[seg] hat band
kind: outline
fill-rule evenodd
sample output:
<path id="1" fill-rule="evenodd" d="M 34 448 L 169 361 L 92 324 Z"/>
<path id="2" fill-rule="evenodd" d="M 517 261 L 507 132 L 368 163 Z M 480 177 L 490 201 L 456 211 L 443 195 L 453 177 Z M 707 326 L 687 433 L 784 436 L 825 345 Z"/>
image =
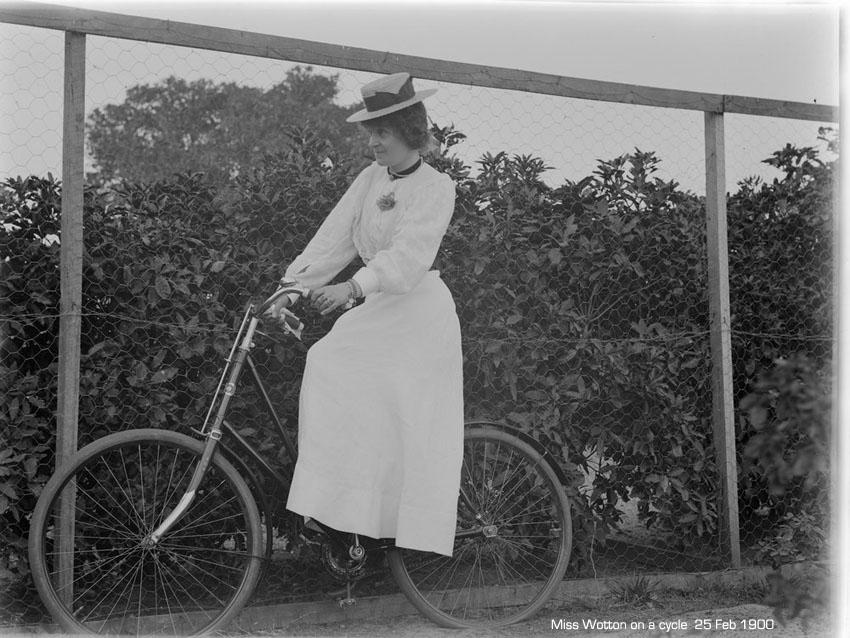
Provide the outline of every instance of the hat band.
<path id="1" fill-rule="evenodd" d="M 398 93 L 382 92 L 379 91 L 372 95 L 362 97 L 367 111 L 372 112 L 391 107 L 414 97 L 415 93 L 413 88 L 412 79 L 409 78 L 400 89 Z"/>

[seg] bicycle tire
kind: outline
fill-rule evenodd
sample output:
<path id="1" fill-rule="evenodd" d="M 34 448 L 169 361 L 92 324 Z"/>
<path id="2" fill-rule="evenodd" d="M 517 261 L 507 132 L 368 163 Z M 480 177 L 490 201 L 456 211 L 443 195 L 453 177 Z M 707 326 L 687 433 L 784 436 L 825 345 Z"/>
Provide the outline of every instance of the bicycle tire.
<path id="1" fill-rule="evenodd" d="M 153 635 L 200 635 L 224 627 L 237 615 L 252 593 L 260 573 L 262 540 L 259 513 L 248 486 L 230 463 L 217 452 L 189 510 L 159 542 L 153 545 L 146 539 L 179 501 L 203 451 L 204 443 L 182 434 L 162 430 L 146 429 L 111 434 L 84 447 L 47 483 L 34 511 L 29 538 L 30 563 L 35 585 L 49 613 L 66 632 L 76 634 Z M 59 559 L 60 509 L 73 507 L 72 570 Z"/>
<path id="2" fill-rule="evenodd" d="M 562 580 L 570 558 L 572 533 L 569 503 L 557 474 L 541 453 L 528 443 L 494 426 L 480 425 L 465 431 L 457 530 L 452 557 L 400 548 L 388 552 L 388 561 L 394 577 L 401 590 L 420 612 L 438 625 L 450 628 L 500 627 L 527 619 L 541 609 L 551 598 Z"/>

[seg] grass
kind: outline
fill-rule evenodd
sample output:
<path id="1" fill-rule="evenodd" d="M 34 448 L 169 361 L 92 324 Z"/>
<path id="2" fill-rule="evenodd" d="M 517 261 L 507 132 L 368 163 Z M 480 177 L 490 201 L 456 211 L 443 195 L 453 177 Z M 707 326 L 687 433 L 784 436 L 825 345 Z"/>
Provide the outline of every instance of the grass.
<path id="1" fill-rule="evenodd" d="M 660 581 L 652 579 L 644 575 L 640 575 L 632 579 L 616 582 L 609 584 L 609 590 L 616 600 L 623 603 L 632 605 L 649 604 L 653 602 L 660 586 Z"/>
<path id="2" fill-rule="evenodd" d="M 491 631 L 470 629 L 457 634 L 452 630 L 441 629 L 420 615 L 385 618 L 360 619 L 324 624 L 296 624 L 280 629 L 263 631 L 258 635 L 281 637 L 285 636 L 338 638 L 443 638 L 454 635 L 460 635 L 477 638 L 497 636 L 501 638 L 528 638 L 554 635 L 551 619 L 563 619 L 583 628 L 585 620 L 596 619 L 626 623 L 643 622 L 648 626 L 651 621 L 687 619 L 689 614 L 710 610 L 719 610 L 749 604 L 763 604 L 766 587 L 763 583 L 751 583 L 729 582 L 712 575 L 695 577 L 680 588 L 670 587 L 650 577 L 640 575 L 608 582 L 608 594 L 601 596 L 580 596 L 559 599 L 550 603 L 530 620 L 511 626 Z M 772 610 L 765 605 L 763 618 L 771 617 Z M 588 632 L 576 631 L 575 635 L 586 635 Z"/>
<path id="3" fill-rule="evenodd" d="M 676 615 L 695 611 L 726 608 L 749 604 L 764 605 L 770 588 L 763 579 L 746 581 L 725 579 L 722 574 L 695 575 L 681 586 L 673 587 L 649 576 L 639 575 L 607 582 L 608 594 L 600 597 L 587 596 L 560 600 L 550 604 L 549 612 L 565 618 L 572 616 L 583 618 L 603 615 L 612 619 L 650 620 L 662 612 L 668 615 Z M 771 611 L 766 605 L 765 611 Z"/>
<path id="4" fill-rule="evenodd" d="M 656 621 L 660 618 L 676 618 L 692 612 L 728 608 L 750 604 L 763 605 L 769 588 L 764 581 L 752 582 L 729 582 L 718 576 L 711 575 L 694 577 L 682 587 L 670 587 L 643 574 L 608 583 L 608 595 L 597 597 L 586 597 L 563 600 L 551 605 L 547 612 L 553 617 L 571 619 L 580 622 L 586 618 L 603 618 L 611 620 L 628 622 L 637 621 Z M 772 610 L 765 605 L 765 616 L 771 616 Z M 526 635 L 537 635 L 533 630 Z"/>

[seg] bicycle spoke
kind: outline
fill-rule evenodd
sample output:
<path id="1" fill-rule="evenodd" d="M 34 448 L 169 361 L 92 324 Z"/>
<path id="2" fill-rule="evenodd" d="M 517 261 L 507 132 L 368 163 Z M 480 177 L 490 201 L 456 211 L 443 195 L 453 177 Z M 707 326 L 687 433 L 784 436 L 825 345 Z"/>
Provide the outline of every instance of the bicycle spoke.
<path id="1" fill-rule="evenodd" d="M 174 627 L 174 613 L 172 607 L 172 600 L 176 602 L 184 616 L 186 611 L 182 603 L 182 597 L 179 596 L 167 578 L 167 572 L 163 567 L 158 556 L 154 559 L 155 571 L 159 577 L 158 581 L 162 583 L 163 596 L 163 600 L 166 607 L 166 614 L 171 621 L 171 626 Z M 159 610 L 159 605 L 157 602 L 156 609 Z M 161 589 L 158 586 L 157 593 Z"/>
<path id="2" fill-rule="evenodd" d="M 198 565 L 213 565 L 218 566 L 229 571 L 241 571 L 242 566 L 227 566 L 217 562 L 195 556 L 190 556 Z M 225 557 L 243 557 L 247 555 L 242 552 L 204 548 L 205 552 Z M 182 553 L 178 550 L 196 550 L 201 549 L 196 546 L 163 545 L 162 544 L 161 548 L 171 554 L 176 555 Z"/>
<path id="3" fill-rule="evenodd" d="M 422 554 L 403 552 L 390 553 L 390 564 L 401 588 L 419 609 L 437 623 L 447 627 L 497 627 L 525 618 L 545 604 L 560 582 L 569 560 L 570 525 L 567 502 L 556 473 L 535 447 L 496 427 L 485 426 L 466 434 L 458 502 L 455 554 L 450 561 L 422 559 Z"/>
<path id="4" fill-rule="evenodd" d="M 120 456 L 121 466 L 124 470 L 125 480 L 119 480 L 113 471 L 112 467 L 108 464 L 104 464 L 107 470 L 114 480 L 115 484 L 120 490 L 126 501 L 130 504 L 132 511 L 141 528 L 144 529 L 144 522 L 138 511 L 134 498 L 126 492 L 125 485 L 131 482 L 127 473 L 126 462 L 122 453 Z M 130 514 L 120 504 L 119 506 L 124 512 Z M 116 495 L 111 495 L 117 505 Z"/>
<path id="5" fill-rule="evenodd" d="M 211 590 L 205 585 L 190 571 L 186 569 L 185 565 L 181 565 L 181 572 L 190 577 L 200 586 L 201 590 L 205 591 L 215 599 L 217 603 L 221 604 L 225 603 L 216 593 Z M 224 580 L 218 579 L 219 582 L 224 583 Z M 212 572 L 206 572 L 210 575 L 212 575 Z M 178 554 L 172 554 L 176 557 Z M 188 560 L 184 558 L 183 560 Z"/>
<path id="6" fill-rule="evenodd" d="M 260 573 L 260 562 L 251 554 L 261 543 L 261 522 L 249 488 L 231 465 L 214 456 L 190 508 L 165 537 L 155 544 L 149 536 L 182 498 L 203 452 L 203 444 L 181 434 L 158 430 L 118 432 L 94 443 L 77 453 L 63 474 L 45 488 L 45 504 L 31 526 L 38 538 L 41 556 L 32 562 L 37 585 L 50 611 L 70 634 L 113 633 L 125 634 L 158 633 L 168 635 L 209 633 L 223 626 L 245 604 Z M 64 577 L 65 561 L 53 543 L 64 508 L 62 498 L 74 493 L 70 511 L 76 511 L 71 552 L 72 572 Z M 62 603 L 67 596 L 73 601 L 69 606 Z M 47 566 L 54 565 L 55 578 Z"/>
<path id="7" fill-rule="evenodd" d="M 159 518 L 155 520 L 151 528 L 156 529 L 164 521 L 167 516 L 175 507 L 170 504 L 179 501 L 178 493 L 184 492 L 195 466 L 191 463 L 184 463 L 181 475 L 175 481 L 175 471 L 180 464 L 176 461 L 179 453 L 175 450 L 174 455 L 175 457 L 170 466 L 169 476 L 166 482 L 165 495 L 159 508 Z"/>
<path id="8" fill-rule="evenodd" d="M 115 568 L 121 566 L 125 560 L 135 552 L 136 548 L 129 548 L 123 553 L 111 558 L 101 560 L 99 565 L 107 565 L 110 563 L 115 563 Z M 99 568 L 77 576 L 68 586 L 74 588 L 75 586 L 82 583 L 90 578 L 91 574 L 95 571 L 102 573 L 104 570 Z M 80 600 L 93 589 L 93 587 L 101 585 L 100 579 L 96 579 L 89 587 L 75 597 L 75 601 Z M 54 556 L 60 556 L 57 552 Z M 53 574 L 59 573 L 54 571 Z M 59 591 L 64 591 L 60 589 Z"/>
<path id="9" fill-rule="evenodd" d="M 115 591 L 121 582 L 132 582 L 132 577 L 136 575 L 139 571 L 138 564 L 139 566 L 144 559 L 140 556 L 137 562 L 137 569 L 126 571 L 119 581 L 116 582 L 105 594 L 109 594 Z M 125 584 L 123 589 L 119 595 L 115 597 L 115 601 L 106 616 L 107 617 L 114 615 L 115 608 L 123 600 L 128 600 L 126 595 L 128 584 Z M 83 620 L 89 620 L 96 611 L 100 611 L 97 607 L 93 607 L 89 614 L 83 617 Z M 101 597 L 101 600 L 105 600 L 106 597 Z"/>
<path id="10" fill-rule="evenodd" d="M 116 516 L 111 510 L 106 507 L 106 503 L 99 498 L 93 496 L 88 498 L 88 502 L 93 506 L 97 508 L 127 532 L 127 538 L 133 538 L 136 534 L 127 524 L 124 520 Z M 102 482 L 91 470 L 87 470 L 86 477 L 96 484 L 108 498 L 111 503 L 122 512 L 127 513 L 123 506 L 117 499 L 112 489 Z M 76 488 L 78 492 L 77 502 L 94 490 L 83 488 L 78 479 Z M 127 515 L 126 519 L 131 518 Z"/>
<path id="11" fill-rule="evenodd" d="M 145 516 L 147 511 L 145 493 L 145 476 L 144 472 L 145 464 L 142 458 L 141 444 L 136 449 L 137 453 L 139 470 L 139 480 L 141 487 L 141 514 L 140 518 L 141 528 L 145 533 L 149 533 L 152 528 L 148 526 Z M 129 476 L 126 476 L 126 471 L 125 469 L 125 475 L 129 483 Z M 159 468 L 154 467 L 154 473 Z"/>

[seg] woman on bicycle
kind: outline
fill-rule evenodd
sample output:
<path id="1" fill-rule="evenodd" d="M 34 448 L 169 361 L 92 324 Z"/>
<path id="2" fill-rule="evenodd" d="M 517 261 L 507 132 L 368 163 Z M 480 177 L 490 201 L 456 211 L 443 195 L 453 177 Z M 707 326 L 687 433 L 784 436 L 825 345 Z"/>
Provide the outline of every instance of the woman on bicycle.
<path id="1" fill-rule="evenodd" d="M 420 153 L 430 141 L 424 99 L 437 90 L 415 91 L 409 73 L 396 73 L 364 85 L 361 90 L 365 107 L 347 119 L 365 125 L 375 161 L 359 174 L 304 250 L 287 269 L 285 277 L 313 290 L 312 302 L 324 315 L 364 297 L 365 301 L 342 315 L 329 333 L 308 352 L 300 396 L 299 453 L 287 508 L 338 530 L 376 538 L 394 538 L 397 546 L 452 555 L 463 439 L 462 359 L 459 324 L 452 296 L 436 271 L 431 268 L 454 209 L 455 191 L 452 180 L 426 163 Z M 359 254 L 364 264 L 346 283 L 327 284 Z M 277 314 L 282 303 L 270 311 Z"/>

